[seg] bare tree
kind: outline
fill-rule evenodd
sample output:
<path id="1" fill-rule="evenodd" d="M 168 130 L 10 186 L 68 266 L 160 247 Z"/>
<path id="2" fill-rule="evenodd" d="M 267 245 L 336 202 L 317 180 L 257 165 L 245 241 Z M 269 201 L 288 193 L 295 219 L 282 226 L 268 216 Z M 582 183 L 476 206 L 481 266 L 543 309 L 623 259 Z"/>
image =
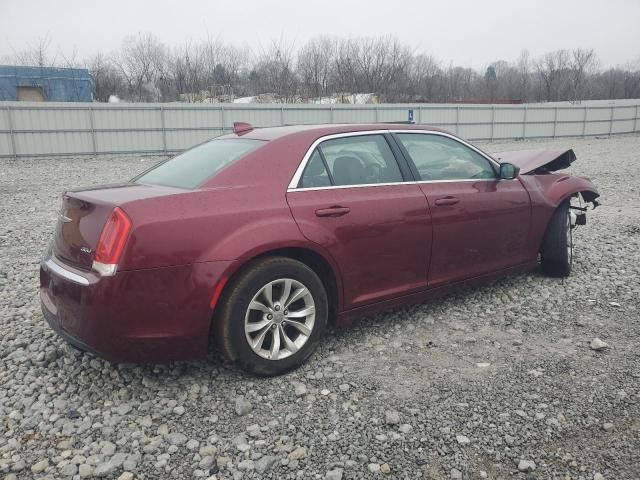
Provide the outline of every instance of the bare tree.
<path id="1" fill-rule="evenodd" d="M 111 95 L 124 96 L 126 93 L 125 83 L 121 73 L 108 57 L 100 53 L 98 53 L 86 61 L 86 67 L 88 68 L 92 78 L 92 89 L 94 101 L 107 102 Z"/>
<path id="2" fill-rule="evenodd" d="M 593 49 L 576 49 L 572 51 L 571 70 L 569 74 L 571 87 L 571 95 L 570 100 L 578 102 L 584 99 L 587 76 L 592 73 L 597 65 L 597 58 Z"/>
<path id="3" fill-rule="evenodd" d="M 444 99 L 448 101 L 466 101 L 471 100 L 475 96 L 472 90 L 472 86 L 474 85 L 477 75 L 475 71 L 470 68 L 466 68 L 450 65 L 445 74 L 446 93 Z"/>
<path id="4" fill-rule="evenodd" d="M 180 98 L 180 94 L 196 94 L 205 88 L 206 80 L 206 71 L 204 53 L 204 49 L 194 45 L 188 39 L 183 46 L 175 50 L 169 55 L 168 62 L 168 69 L 172 78 L 176 95 Z M 192 98 L 188 95 L 182 99 L 190 102 Z"/>
<path id="5" fill-rule="evenodd" d="M 333 84 L 336 92 L 343 97 L 357 91 L 357 59 L 360 54 L 360 48 L 357 42 L 351 39 L 340 39 L 337 43 L 333 71 Z M 345 98 L 341 98 L 341 101 L 345 101 Z"/>
<path id="6" fill-rule="evenodd" d="M 628 63 L 623 70 L 623 98 L 636 98 L 640 97 L 640 58 L 637 61 Z"/>
<path id="7" fill-rule="evenodd" d="M 290 44 L 283 40 L 277 41 L 273 41 L 260 57 L 255 69 L 259 84 L 263 92 L 275 95 L 276 101 L 285 103 L 294 101 L 297 91 L 297 78 L 294 67 L 295 49 L 293 44 Z"/>
<path id="8" fill-rule="evenodd" d="M 240 80 L 240 75 L 248 66 L 250 58 L 250 51 L 245 47 L 238 47 L 231 45 L 225 45 L 221 51 L 221 55 L 220 62 L 218 66 L 216 80 L 220 84 L 229 86 L 234 92 L 239 90 Z"/>
<path id="9" fill-rule="evenodd" d="M 398 101 L 402 96 L 402 92 L 407 90 L 409 83 L 409 74 L 411 65 L 413 58 L 413 51 L 409 46 L 404 44 L 396 38 L 390 38 L 389 49 L 390 57 L 382 90 L 382 100 L 387 101 Z"/>
<path id="10" fill-rule="evenodd" d="M 298 53 L 297 64 L 297 72 L 302 85 L 302 94 L 305 99 L 312 98 L 319 98 L 326 95 L 334 64 L 337 45 L 334 38 L 325 36 L 321 36 L 310 40 L 304 45 Z"/>
<path id="11" fill-rule="evenodd" d="M 496 71 L 496 67 L 494 65 L 490 65 L 487 69 L 484 77 L 488 94 L 488 100 L 492 102 L 496 99 L 496 95 L 498 86 L 498 79 Z"/>
<path id="12" fill-rule="evenodd" d="M 14 51 L 12 55 L 8 57 L 6 62 L 15 65 L 46 67 L 57 66 L 57 55 L 51 56 L 51 39 L 49 33 L 47 33 L 42 36 L 37 37 L 27 45 L 27 49 L 19 51 Z"/>
<path id="13" fill-rule="evenodd" d="M 356 94 L 375 93 L 383 102 L 418 101 L 530 101 L 534 99 L 549 101 L 607 98 L 634 98 L 640 96 L 640 61 L 602 71 L 593 49 L 556 50 L 531 61 L 528 50 L 523 50 L 518 58 L 509 62 L 500 60 L 489 63 L 481 71 L 452 64 L 445 68 L 431 55 L 413 51 L 409 45 L 392 36 L 379 36 L 363 38 L 339 38 L 324 36 L 313 38 L 299 49 L 284 39 L 271 42 L 263 51 L 255 52 L 246 47 L 228 44 L 211 35 L 201 41 L 187 41 L 179 48 L 170 48 L 147 32 L 125 38 L 121 48 L 109 58 L 99 52 L 80 63 L 76 51 L 53 53 L 49 34 L 37 38 L 24 50 L 3 58 L 0 62 L 11 65 L 75 67 L 82 63 L 90 69 L 93 79 L 93 93 L 96 100 L 105 101 L 114 93 L 131 101 L 204 101 L 211 95 L 222 101 L 230 101 L 235 96 L 272 94 L 275 101 L 295 102 L 328 96 L 342 96 L 342 102 L 353 101 Z"/>
<path id="14" fill-rule="evenodd" d="M 561 98 L 561 93 L 564 82 L 566 78 L 570 63 L 570 53 L 566 50 L 558 50 L 554 52 L 548 53 L 536 62 L 536 68 L 543 84 L 545 99 L 548 101 L 555 101 Z"/>
<path id="15" fill-rule="evenodd" d="M 114 62 L 119 68 L 127 82 L 130 96 L 137 101 L 158 101 L 161 93 L 155 83 L 165 71 L 165 46 L 155 37 L 149 33 L 144 34 L 140 33 L 136 36 L 130 36 L 125 38 L 119 55 L 115 58 Z"/>
<path id="16" fill-rule="evenodd" d="M 359 85 L 368 93 L 378 93 L 388 97 L 393 95 L 392 87 L 400 88 L 399 82 L 405 81 L 408 77 L 408 73 L 412 54 L 408 46 L 404 45 L 394 37 L 386 36 L 360 39 L 358 51 L 359 55 L 356 59 L 357 73 L 360 81 Z"/>
<path id="17" fill-rule="evenodd" d="M 409 93 L 415 97 L 415 100 L 424 101 L 428 101 L 437 99 L 439 95 L 439 87 L 442 71 L 437 60 L 430 55 L 423 54 L 419 54 L 414 57 L 409 70 L 409 78 L 410 80 Z"/>
<path id="18" fill-rule="evenodd" d="M 516 67 L 518 75 L 517 99 L 524 102 L 528 101 L 530 97 L 530 58 L 529 51 L 525 49 L 521 53 L 519 59 L 517 60 Z"/>

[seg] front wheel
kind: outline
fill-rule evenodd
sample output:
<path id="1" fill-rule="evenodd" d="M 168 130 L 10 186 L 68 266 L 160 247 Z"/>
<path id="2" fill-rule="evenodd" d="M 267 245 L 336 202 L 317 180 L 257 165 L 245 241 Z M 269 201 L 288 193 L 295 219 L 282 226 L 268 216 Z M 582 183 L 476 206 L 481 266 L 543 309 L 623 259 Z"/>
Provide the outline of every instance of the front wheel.
<path id="1" fill-rule="evenodd" d="M 541 248 L 541 266 L 544 273 L 554 277 L 565 277 L 570 275 L 573 258 L 573 225 L 570 208 L 570 198 L 561 204 L 556 210 L 552 216 Z"/>
<path id="2" fill-rule="evenodd" d="M 221 299 L 220 308 L 214 319 L 214 335 L 219 346 L 229 359 L 238 363 L 242 368 L 251 373 L 268 376 L 277 375 L 298 367 L 310 356 L 317 346 L 326 328 L 328 315 L 327 296 L 322 282 L 311 268 L 297 260 L 281 257 L 267 257 L 254 262 L 243 269 Z"/>

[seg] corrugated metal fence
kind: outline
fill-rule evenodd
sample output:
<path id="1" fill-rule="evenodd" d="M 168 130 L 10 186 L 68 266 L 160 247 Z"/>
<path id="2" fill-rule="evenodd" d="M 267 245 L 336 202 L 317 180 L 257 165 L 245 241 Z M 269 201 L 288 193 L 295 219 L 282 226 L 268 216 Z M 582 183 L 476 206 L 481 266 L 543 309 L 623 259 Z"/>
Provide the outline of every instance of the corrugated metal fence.
<path id="1" fill-rule="evenodd" d="M 407 121 L 411 111 L 415 122 L 441 127 L 470 140 L 490 140 L 601 135 L 637 132 L 640 127 L 639 102 L 614 105 L 560 105 L 556 104 L 502 105 L 433 104 L 329 105 L 281 104 L 129 104 L 0 102 L 0 158 L 8 158 L 114 154 L 167 154 L 179 151 L 230 130 L 234 121 L 247 121 L 258 127 L 298 124 L 335 123 L 369 123 Z"/>

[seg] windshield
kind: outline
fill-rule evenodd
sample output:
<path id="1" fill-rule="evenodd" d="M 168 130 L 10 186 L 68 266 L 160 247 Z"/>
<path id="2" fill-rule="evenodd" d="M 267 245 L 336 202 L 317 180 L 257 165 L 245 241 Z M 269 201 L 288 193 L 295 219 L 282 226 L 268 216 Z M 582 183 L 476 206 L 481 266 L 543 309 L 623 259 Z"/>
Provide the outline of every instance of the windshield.
<path id="1" fill-rule="evenodd" d="M 224 168 L 260 146 L 264 142 L 260 140 L 242 139 L 230 139 L 226 140 L 215 140 L 202 144 L 184 152 L 160 164 L 132 180 L 137 183 L 168 186 L 189 189 L 196 188 Z"/>

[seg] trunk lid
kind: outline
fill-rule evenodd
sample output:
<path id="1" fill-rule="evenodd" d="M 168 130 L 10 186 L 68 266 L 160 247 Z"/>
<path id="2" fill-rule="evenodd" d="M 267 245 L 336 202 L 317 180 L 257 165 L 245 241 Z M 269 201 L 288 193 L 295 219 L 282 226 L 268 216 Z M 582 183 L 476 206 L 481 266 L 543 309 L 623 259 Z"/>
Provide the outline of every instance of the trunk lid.
<path id="1" fill-rule="evenodd" d="M 67 192 L 63 196 L 61 209 L 59 213 L 53 244 L 53 253 L 55 257 L 70 265 L 87 271 L 91 269 L 94 253 L 103 227 L 107 218 L 113 209 L 113 205 L 103 204 L 75 197 L 72 192 Z"/>
<path id="2" fill-rule="evenodd" d="M 91 270 L 96 248 L 103 228 L 109 216 L 115 207 L 137 200 L 165 195 L 185 191 L 173 188 L 125 183 L 99 186 L 67 191 L 63 194 L 62 207 L 59 213 L 52 248 L 52 252 L 56 258 L 67 264 L 86 271 Z"/>
<path id="3" fill-rule="evenodd" d="M 576 155 L 572 149 L 535 149 L 533 150 L 523 150 L 494 153 L 493 157 L 497 159 L 500 163 L 511 163 L 519 167 L 521 174 L 525 174 L 540 170 L 551 172 L 570 167 L 572 162 L 576 160 Z"/>

